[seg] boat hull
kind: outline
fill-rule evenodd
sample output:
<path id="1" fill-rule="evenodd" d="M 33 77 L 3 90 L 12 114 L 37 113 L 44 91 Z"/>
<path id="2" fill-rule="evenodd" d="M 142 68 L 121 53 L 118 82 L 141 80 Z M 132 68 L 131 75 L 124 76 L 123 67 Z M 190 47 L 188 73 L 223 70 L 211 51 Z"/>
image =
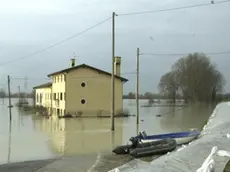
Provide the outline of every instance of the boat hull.
<path id="1" fill-rule="evenodd" d="M 200 135 L 200 131 L 199 131 L 196 129 L 190 129 L 189 131 L 183 132 L 167 133 L 165 134 L 149 135 L 146 134 L 145 131 L 139 133 L 139 135 L 134 138 L 136 138 L 140 141 L 144 143 L 158 140 L 165 139 L 175 139 L 177 143 L 177 145 L 187 144 L 188 143 L 195 139 Z"/>
<path id="2" fill-rule="evenodd" d="M 151 143 L 146 147 L 142 147 L 136 148 L 130 151 L 130 155 L 135 158 L 146 157 L 146 156 L 161 155 L 165 154 L 172 151 L 176 148 L 177 145 L 175 139 L 166 139 L 160 143 L 159 141 L 152 142 L 148 142 Z M 155 143 L 158 142 L 158 144 Z M 142 143 L 145 144 L 147 143 Z"/>
<path id="3" fill-rule="evenodd" d="M 192 141 L 198 137 L 198 134 L 197 136 L 193 136 L 178 138 L 174 138 L 176 141 L 177 145 L 187 144 L 188 143 Z M 150 142 L 158 140 L 161 140 L 159 139 L 141 139 L 141 142 L 144 143 Z"/>
<path id="4" fill-rule="evenodd" d="M 146 154 L 147 156 L 148 154 L 152 155 L 157 153 L 161 153 L 162 155 L 166 150 L 166 153 L 172 150 L 177 145 L 175 139 L 162 139 L 160 140 L 148 141 L 144 143 L 145 142 L 139 142 L 135 145 L 125 145 L 117 146 L 114 150 L 113 148 L 112 152 L 119 155 L 126 154 L 128 154 L 132 152 L 134 153 L 130 154 L 134 156 L 134 157 L 139 156 L 139 154 L 140 152 L 141 156 Z M 133 152 L 136 148 L 137 150 Z"/>

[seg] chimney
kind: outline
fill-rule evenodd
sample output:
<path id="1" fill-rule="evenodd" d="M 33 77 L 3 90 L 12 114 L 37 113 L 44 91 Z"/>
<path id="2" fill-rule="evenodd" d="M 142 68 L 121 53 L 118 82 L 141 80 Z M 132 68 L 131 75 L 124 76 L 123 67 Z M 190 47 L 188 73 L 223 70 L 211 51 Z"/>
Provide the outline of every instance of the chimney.
<path id="1" fill-rule="evenodd" d="M 73 58 L 71 59 L 70 60 L 70 67 L 74 67 L 75 65 L 75 59 Z"/>
<path id="2" fill-rule="evenodd" d="M 115 74 L 115 75 L 120 76 L 121 74 L 121 57 L 116 56 L 114 60 L 114 66 L 115 72 L 114 70 Z"/>

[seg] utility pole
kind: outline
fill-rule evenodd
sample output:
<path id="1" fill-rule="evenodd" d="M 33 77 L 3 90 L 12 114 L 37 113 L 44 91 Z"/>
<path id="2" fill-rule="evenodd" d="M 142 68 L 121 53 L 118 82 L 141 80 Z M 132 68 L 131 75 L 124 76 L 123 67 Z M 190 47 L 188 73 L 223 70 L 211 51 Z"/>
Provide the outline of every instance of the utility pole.
<path id="1" fill-rule="evenodd" d="M 111 130 L 114 131 L 115 129 L 115 123 L 114 125 L 115 121 L 114 119 L 115 113 L 115 81 L 114 72 L 115 52 L 115 17 L 116 15 L 114 11 L 112 14 L 112 69 L 111 86 L 111 99 L 112 97 L 111 102 Z"/>
<path id="2" fill-rule="evenodd" d="M 9 134 L 8 139 L 8 163 L 10 163 L 11 153 L 11 145 L 12 147 L 11 142 L 11 134 L 12 126 L 10 125 L 12 125 L 10 121 L 9 126 L 9 132 L 8 136 Z"/>
<path id="3" fill-rule="evenodd" d="M 8 94 L 9 104 L 8 109 L 9 107 L 10 122 L 10 124 L 12 119 L 11 108 L 12 108 L 11 101 L 11 97 L 10 84 L 10 78 L 9 74 L 7 78 L 8 80 Z"/>
<path id="4" fill-rule="evenodd" d="M 137 52 L 136 63 L 137 67 L 136 65 L 136 116 L 137 114 L 136 119 L 136 123 L 138 126 L 139 122 L 139 57 L 140 53 L 139 52 L 139 48 L 137 48 Z"/>
<path id="5" fill-rule="evenodd" d="M 21 105 L 22 102 L 20 100 L 20 86 L 18 86 L 18 107 L 21 108 L 22 104 Z M 18 127 L 20 131 L 20 118 L 21 114 L 19 110 L 18 119 Z"/>

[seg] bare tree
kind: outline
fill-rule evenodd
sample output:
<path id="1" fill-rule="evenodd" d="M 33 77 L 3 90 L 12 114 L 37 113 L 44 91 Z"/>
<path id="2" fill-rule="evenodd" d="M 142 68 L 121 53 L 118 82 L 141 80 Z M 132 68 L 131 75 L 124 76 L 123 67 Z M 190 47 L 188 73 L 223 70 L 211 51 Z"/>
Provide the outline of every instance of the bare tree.
<path id="1" fill-rule="evenodd" d="M 212 64 L 208 57 L 205 54 L 201 53 L 194 53 L 180 59 L 172 66 L 172 72 L 175 73 L 176 79 L 176 81 L 178 85 L 178 89 L 183 95 L 185 99 L 193 102 L 196 101 L 209 101 L 215 98 L 216 93 L 221 92 L 225 83 L 224 77 L 222 75 L 216 68 L 217 67 L 213 64 Z"/>
<path id="2" fill-rule="evenodd" d="M 160 80 L 158 87 L 161 93 L 163 93 L 165 95 L 170 96 L 168 97 L 172 98 L 173 102 L 175 102 L 176 97 L 178 89 L 178 85 L 176 73 L 177 75 L 177 73 L 173 71 L 169 72 L 163 75 Z"/>
<path id="3" fill-rule="evenodd" d="M 6 94 L 4 90 L 2 89 L 0 89 L 0 98 L 5 98 L 6 96 Z"/>

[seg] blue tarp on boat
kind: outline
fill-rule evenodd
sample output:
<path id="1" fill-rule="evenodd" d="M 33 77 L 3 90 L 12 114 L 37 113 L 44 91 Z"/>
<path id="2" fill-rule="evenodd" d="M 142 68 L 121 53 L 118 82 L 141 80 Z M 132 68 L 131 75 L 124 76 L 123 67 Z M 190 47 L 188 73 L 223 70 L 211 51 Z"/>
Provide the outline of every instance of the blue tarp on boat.
<path id="1" fill-rule="evenodd" d="M 159 139 L 174 138 L 181 138 L 195 136 L 197 136 L 201 133 L 198 131 L 189 131 L 187 132 L 182 132 L 170 133 L 164 134 L 152 135 L 148 135 L 144 137 L 141 137 L 141 139 L 146 139 L 144 140 L 153 139 Z"/>

